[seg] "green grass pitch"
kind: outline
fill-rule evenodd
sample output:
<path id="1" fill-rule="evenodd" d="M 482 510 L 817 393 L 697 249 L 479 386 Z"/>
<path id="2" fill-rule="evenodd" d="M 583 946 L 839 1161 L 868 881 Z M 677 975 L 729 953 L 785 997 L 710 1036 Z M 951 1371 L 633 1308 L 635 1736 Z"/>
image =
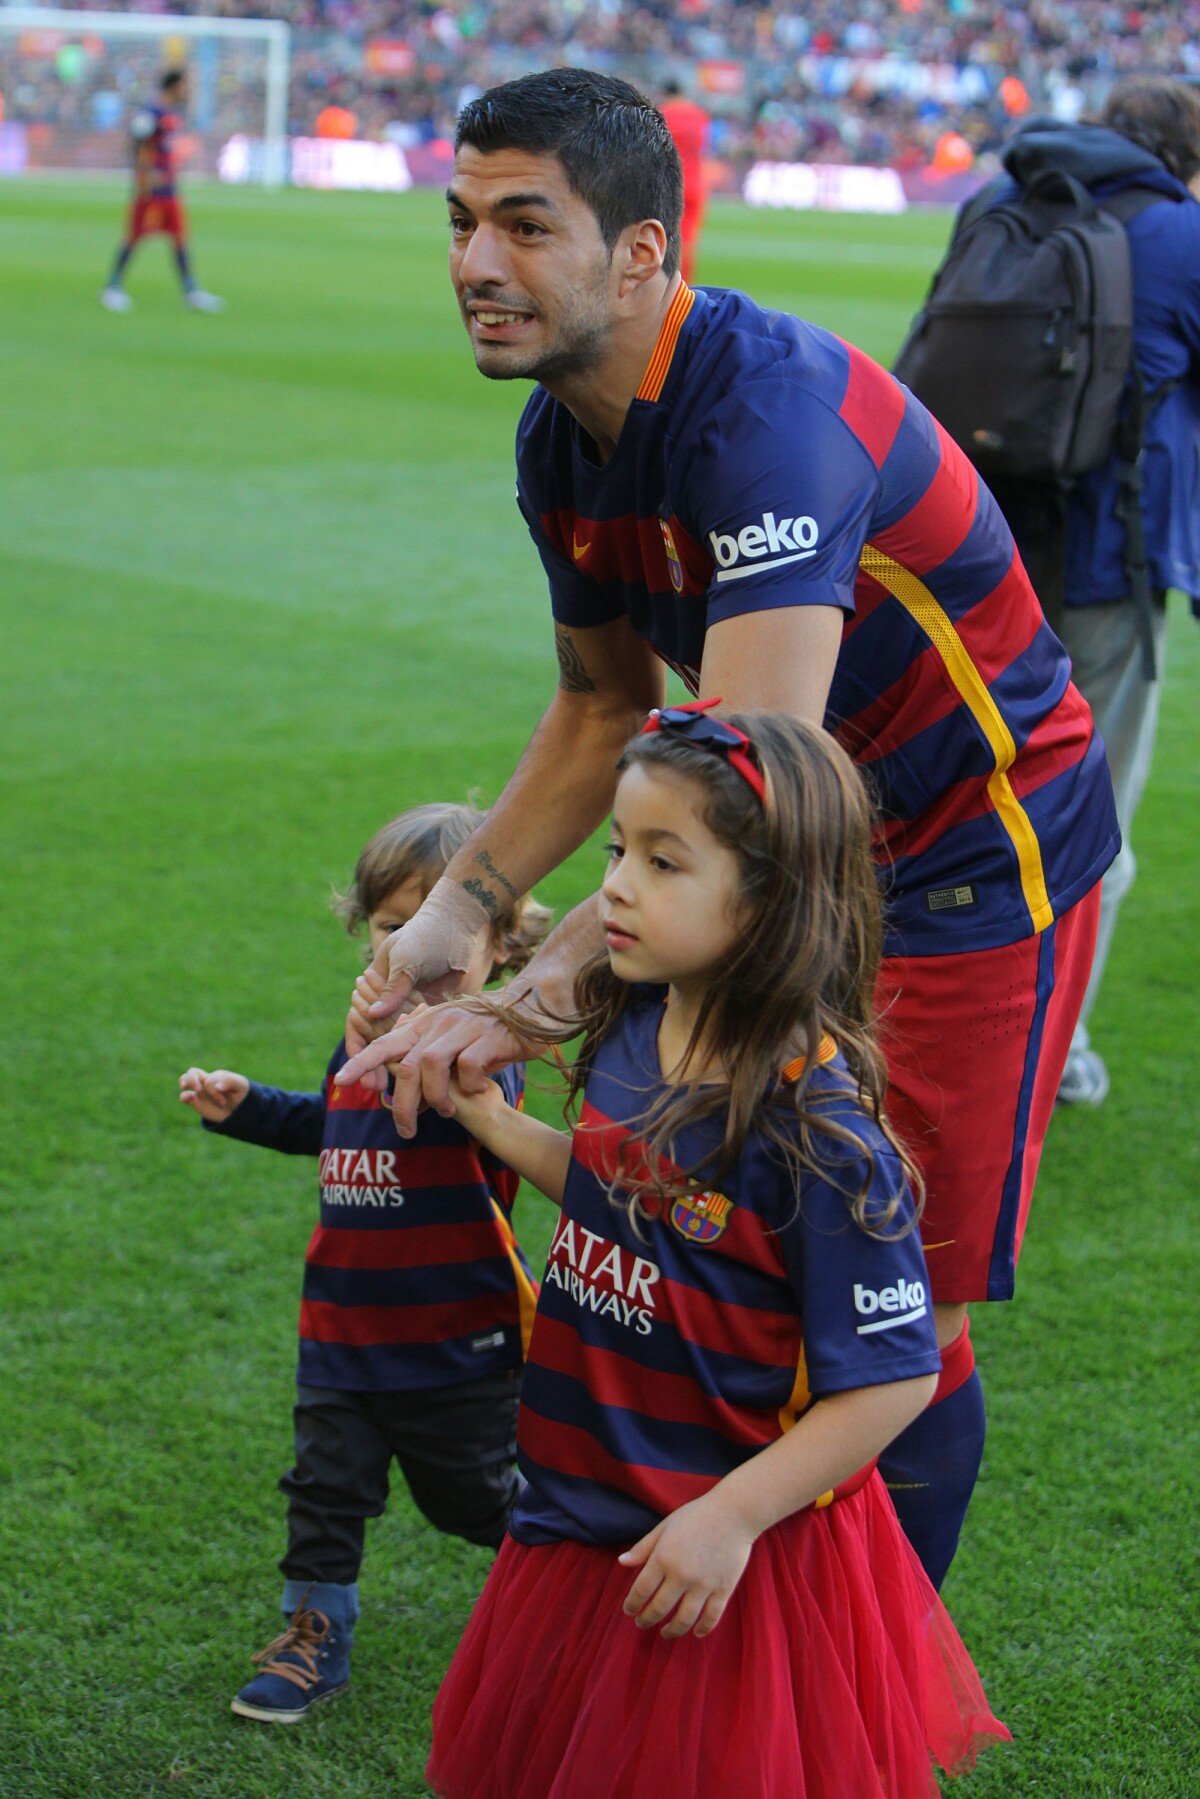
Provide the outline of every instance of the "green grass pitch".
<path id="1" fill-rule="evenodd" d="M 487 1556 L 434 1534 L 400 1492 L 370 1539 L 352 1694 L 294 1731 L 236 1722 L 227 1705 L 275 1621 L 298 1282 L 315 1203 L 312 1166 L 205 1139 L 175 1098 L 176 1076 L 192 1059 L 311 1089 L 337 1036 L 357 957 L 325 910 L 366 836 L 398 809 L 426 798 L 496 793 L 551 689 L 554 666 L 543 580 L 512 500 L 511 432 L 524 391 L 477 378 L 445 282 L 442 211 L 436 196 L 362 197 L 191 190 L 197 275 L 230 303 L 218 319 L 182 309 L 162 240 L 142 249 L 130 275 L 135 312 L 115 318 L 96 306 L 125 201 L 117 183 L 0 183 L 0 548 L 5 722 L 2 973 L 7 1067 L 0 1314 L 0 1793 L 18 1799 L 90 1794 L 335 1799 L 421 1794 L 431 1698 L 486 1571 Z M 976 1318 L 992 1421 L 986 1466 L 947 1600 L 1015 1737 L 961 1784 L 964 1799 L 1194 1794 L 1195 1532 L 1186 1493 L 1195 1468 L 1197 803 L 1196 626 L 1174 619 L 1158 765 L 1136 837 L 1140 864 L 1096 1026 L 1114 1081 L 1103 1111 L 1054 1119 L 1016 1302 Z M 795 309 L 889 358 L 945 237 L 945 215 L 879 220 L 772 216 L 718 206 L 704 244 L 701 277 Z M 593 845 L 543 888 L 562 907 L 593 885 L 601 864 Z M 549 1207 L 524 1197 L 521 1229 L 536 1262 L 548 1241 Z"/>

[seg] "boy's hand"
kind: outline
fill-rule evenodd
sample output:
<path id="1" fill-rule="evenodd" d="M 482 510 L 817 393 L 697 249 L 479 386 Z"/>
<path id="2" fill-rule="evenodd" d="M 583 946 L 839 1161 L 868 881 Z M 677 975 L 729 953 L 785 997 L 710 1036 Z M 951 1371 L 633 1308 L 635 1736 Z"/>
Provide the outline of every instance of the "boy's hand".
<path id="1" fill-rule="evenodd" d="M 652 1629 L 665 1620 L 663 1638 L 677 1638 L 693 1630 L 698 1639 L 714 1630 L 745 1568 L 756 1534 L 712 1493 L 680 1507 L 617 1559 L 623 1566 L 641 1569 L 626 1598 L 622 1611 L 635 1618 L 639 1628 Z"/>
<path id="2" fill-rule="evenodd" d="M 209 1072 L 193 1066 L 180 1076 L 180 1102 L 189 1106 L 208 1122 L 223 1123 L 242 1102 L 248 1093 L 250 1082 L 244 1075 L 223 1069 Z"/>
<path id="3" fill-rule="evenodd" d="M 370 962 L 357 979 L 344 1034 L 348 1052 L 352 1055 L 379 1034 L 382 1028 L 370 1014 L 370 1008 L 379 1000 L 386 988 L 386 977 Z M 363 1083 L 383 1092 L 385 1083 L 384 1070 L 372 1070 L 372 1077 Z"/>

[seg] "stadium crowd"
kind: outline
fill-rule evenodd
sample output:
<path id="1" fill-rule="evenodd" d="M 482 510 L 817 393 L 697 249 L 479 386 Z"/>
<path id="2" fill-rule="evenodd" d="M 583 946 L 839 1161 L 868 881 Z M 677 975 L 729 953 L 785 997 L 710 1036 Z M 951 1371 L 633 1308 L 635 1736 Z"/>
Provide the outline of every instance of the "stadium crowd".
<path id="1" fill-rule="evenodd" d="M 971 155 L 994 149 L 1013 120 L 1029 110 L 1049 111 L 1067 124 L 1098 108 L 1113 80 L 1133 71 L 1200 77 L 1200 0 L 1032 0 L 1031 4 L 982 5 L 976 0 L 816 0 L 771 7 L 734 0 L 427 0 L 176 0 L 176 4 L 95 6 L 88 9 L 282 18 L 294 28 L 289 124 L 292 134 L 312 135 L 327 107 L 341 109 L 357 136 L 419 142 L 447 136 L 459 106 L 479 90 L 530 68 L 573 62 L 625 75 L 653 93 L 669 78 L 681 78 L 714 113 L 713 153 L 736 166 L 757 158 L 919 166 L 932 162 L 939 139 L 951 129 Z M 85 68 L 63 76 L 52 57 L 40 63 L 0 46 L 0 82 L 9 118 L 79 130 L 108 129 L 132 82 L 127 54 L 119 67 L 93 51 Z M 204 130 L 245 129 L 262 75 L 252 58 L 233 56 L 224 62 Z"/>

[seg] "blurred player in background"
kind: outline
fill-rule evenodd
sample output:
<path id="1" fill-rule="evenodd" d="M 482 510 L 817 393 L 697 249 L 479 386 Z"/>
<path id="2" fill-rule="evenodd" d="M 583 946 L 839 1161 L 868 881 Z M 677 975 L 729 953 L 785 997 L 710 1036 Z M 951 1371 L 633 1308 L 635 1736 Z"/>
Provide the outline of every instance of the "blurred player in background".
<path id="1" fill-rule="evenodd" d="M 670 81 L 663 87 L 664 100 L 660 109 L 679 154 L 683 177 L 683 212 L 680 226 L 681 246 L 681 272 L 685 282 L 691 283 L 699 237 L 707 202 L 704 157 L 710 130 L 710 120 L 702 108 L 684 96 L 679 81 Z"/>
<path id="2" fill-rule="evenodd" d="M 146 236 L 159 232 L 171 235 L 186 304 L 205 312 L 221 311 L 225 302 L 198 286 L 192 274 L 187 244 L 186 220 L 175 186 L 176 169 L 171 135 L 179 129 L 188 98 L 186 70 L 166 70 L 160 81 L 160 102 L 137 109 L 131 127 L 134 150 L 134 194 L 126 237 L 120 248 L 108 282 L 99 299 L 109 311 L 127 312 L 133 303 L 123 287 L 124 276 L 135 247 Z"/>

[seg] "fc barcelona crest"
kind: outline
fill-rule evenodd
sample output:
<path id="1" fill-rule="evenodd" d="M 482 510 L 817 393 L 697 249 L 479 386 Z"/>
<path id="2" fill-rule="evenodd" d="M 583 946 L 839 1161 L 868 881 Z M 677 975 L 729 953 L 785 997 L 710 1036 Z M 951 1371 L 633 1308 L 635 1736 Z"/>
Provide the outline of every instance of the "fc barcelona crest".
<path id="1" fill-rule="evenodd" d="M 711 1246 L 724 1234 L 734 1203 L 721 1194 L 713 1192 L 701 1192 L 674 1199 L 669 1213 L 670 1223 L 684 1239 L 700 1246 Z"/>
<path id="2" fill-rule="evenodd" d="M 675 591 L 682 594 L 684 582 L 683 566 L 667 519 L 660 518 L 660 524 L 663 537 L 671 583 Z"/>

